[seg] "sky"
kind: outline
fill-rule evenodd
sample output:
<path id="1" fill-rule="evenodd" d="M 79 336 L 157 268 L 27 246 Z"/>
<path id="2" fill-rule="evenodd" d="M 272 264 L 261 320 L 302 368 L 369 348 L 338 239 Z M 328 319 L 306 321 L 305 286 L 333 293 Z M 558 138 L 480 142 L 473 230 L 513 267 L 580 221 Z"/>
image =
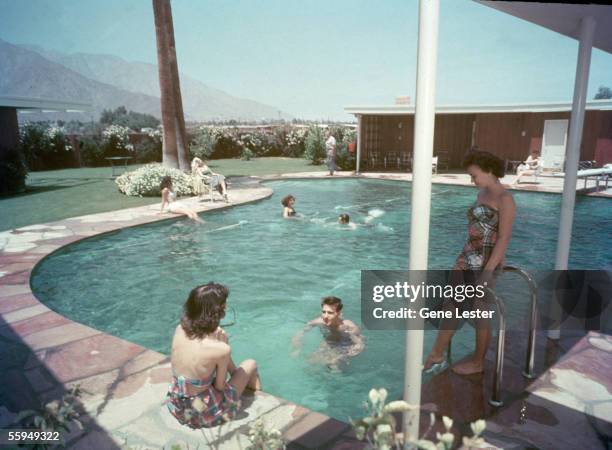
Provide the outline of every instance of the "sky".
<path id="1" fill-rule="evenodd" d="M 343 109 L 347 106 L 391 105 L 397 96 L 414 96 L 416 79 L 418 0 L 382 0 L 375 2 L 364 0 L 173 0 L 172 5 L 179 70 L 209 86 L 239 97 L 247 98 L 271 105 L 296 117 L 312 119 L 348 119 Z M 438 105 L 567 102 L 572 100 L 578 43 L 574 40 L 468 0 L 441 0 L 436 100 Z M 156 63 L 156 43 L 151 0 L 0 0 L 0 38 L 15 44 L 28 44 L 68 53 L 101 53 L 119 56 L 127 60 Z M 588 98 L 602 85 L 612 87 L 612 54 L 593 49 Z"/>

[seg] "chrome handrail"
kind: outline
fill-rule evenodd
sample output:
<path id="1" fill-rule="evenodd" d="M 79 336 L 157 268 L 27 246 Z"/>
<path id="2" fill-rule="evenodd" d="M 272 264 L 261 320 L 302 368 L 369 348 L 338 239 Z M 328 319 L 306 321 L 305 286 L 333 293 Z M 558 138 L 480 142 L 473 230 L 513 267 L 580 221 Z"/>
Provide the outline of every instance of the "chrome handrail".
<path id="1" fill-rule="evenodd" d="M 527 350 L 525 363 L 525 367 L 522 373 L 524 377 L 531 379 L 535 378 L 534 368 L 535 348 L 536 331 L 537 321 L 537 286 L 535 281 L 531 275 L 522 269 L 512 266 L 505 266 L 502 270 L 516 273 L 526 280 L 530 290 L 531 295 L 531 299 L 529 323 L 529 330 Z"/>
<path id="2" fill-rule="evenodd" d="M 497 348 L 495 362 L 495 369 L 493 374 L 492 393 L 491 399 L 489 399 L 489 404 L 495 407 L 499 407 L 503 405 L 503 401 L 501 399 L 501 386 L 503 370 L 505 335 L 506 326 L 505 311 L 505 306 L 503 302 L 491 288 L 485 288 L 492 296 L 497 306 L 498 312 L 498 320 L 499 324 L 497 338 Z"/>
<path id="3" fill-rule="evenodd" d="M 492 386 L 492 395 L 488 403 L 495 407 L 499 407 L 503 405 L 501 397 L 501 385 L 503 373 L 503 365 L 505 345 L 505 329 L 506 331 L 505 305 L 501 298 L 491 289 L 487 287 L 486 290 L 490 293 L 498 308 L 499 324 L 497 338 L 497 346 Z M 528 342 L 525 365 L 522 375 L 529 379 L 535 378 L 534 369 L 535 344 L 537 317 L 537 286 L 532 276 L 522 269 L 512 266 L 505 266 L 501 271 L 516 273 L 526 280 L 530 290 L 531 298 Z M 452 340 L 448 343 L 447 353 L 447 357 L 450 363 L 452 345 L 451 347 Z"/>

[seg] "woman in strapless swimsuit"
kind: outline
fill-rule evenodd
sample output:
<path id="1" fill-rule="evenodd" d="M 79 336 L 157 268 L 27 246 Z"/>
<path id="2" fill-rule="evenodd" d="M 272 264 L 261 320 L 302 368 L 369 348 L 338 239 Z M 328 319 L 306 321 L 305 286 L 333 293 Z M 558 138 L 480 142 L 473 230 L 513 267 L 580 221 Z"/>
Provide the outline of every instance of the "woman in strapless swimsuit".
<path id="1" fill-rule="evenodd" d="M 286 195 L 281 201 L 282 206 L 283 204 L 283 218 L 287 218 L 294 217 L 296 216 L 296 212 L 294 208 L 295 201 L 295 197 L 291 195 Z"/>
<path id="2" fill-rule="evenodd" d="M 173 340 L 171 358 L 173 377 L 166 398 L 166 404 L 171 414 L 182 424 L 194 428 L 215 426 L 234 417 L 240 407 L 240 397 L 246 386 L 255 391 L 261 389 L 256 362 L 251 359 L 243 361 L 239 366 L 235 366 L 231 357 L 231 350 L 226 332 L 218 325 L 225 314 L 228 290 L 225 286 L 211 282 L 192 290 L 184 306 L 184 313 L 181 323 L 177 326 Z"/>
<path id="3" fill-rule="evenodd" d="M 454 265 L 453 270 L 462 271 L 478 271 L 479 283 L 492 278 L 493 271 L 503 267 L 505 255 L 511 236 L 516 207 L 511 194 L 504 188 L 499 179 L 504 176 L 504 162 L 493 154 L 483 151 L 473 150 L 466 155 L 463 165 L 471 176 L 472 181 L 479 189 L 476 202 L 468 209 L 468 238 Z M 486 319 L 481 319 L 481 323 L 476 324 L 476 349 L 471 357 L 453 366 L 453 371 L 464 375 L 482 372 L 485 355 L 491 339 L 490 322 Z M 451 329 L 440 329 L 435 343 L 425 363 L 425 369 L 430 370 L 436 366 L 443 368 L 446 366 L 445 351 L 455 332 L 451 326 Z"/>

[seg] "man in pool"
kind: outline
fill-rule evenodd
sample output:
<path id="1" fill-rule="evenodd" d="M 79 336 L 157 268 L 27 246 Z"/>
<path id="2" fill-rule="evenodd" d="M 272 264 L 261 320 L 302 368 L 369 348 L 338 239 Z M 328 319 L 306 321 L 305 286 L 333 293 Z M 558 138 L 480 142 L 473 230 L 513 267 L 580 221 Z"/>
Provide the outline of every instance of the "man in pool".
<path id="1" fill-rule="evenodd" d="M 313 356 L 312 361 L 326 363 L 328 367 L 338 369 L 338 364 L 348 359 L 361 353 L 365 347 L 364 339 L 358 326 L 353 322 L 347 319 L 342 318 L 342 312 L 343 305 L 341 299 L 333 296 L 323 297 L 321 304 L 321 316 L 308 322 L 303 329 L 295 335 L 292 342 L 294 349 L 293 356 L 297 356 L 301 348 L 301 342 L 305 333 L 315 327 L 319 327 L 324 337 L 324 339 L 319 349 Z"/>

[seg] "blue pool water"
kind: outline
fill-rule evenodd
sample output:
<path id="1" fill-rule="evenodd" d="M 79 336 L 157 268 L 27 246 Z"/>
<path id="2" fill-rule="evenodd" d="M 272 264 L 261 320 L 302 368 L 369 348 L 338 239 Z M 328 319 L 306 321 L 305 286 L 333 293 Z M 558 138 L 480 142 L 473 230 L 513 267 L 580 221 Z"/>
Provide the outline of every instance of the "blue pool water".
<path id="1" fill-rule="evenodd" d="M 69 318 L 166 354 L 186 296 L 192 287 L 213 280 L 230 286 L 229 305 L 236 310 L 236 325 L 228 328 L 235 361 L 250 357 L 257 359 L 266 391 L 343 420 L 363 414 L 361 404 L 371 387 L 387 387 L 392 397 L 402 396 L 404 332 L 364 330 L 368 348 L 339 373 L 308 362 L 308 354 L 315 350 L 321 337 L 316 330 L 307 335 L 303 355 L 291 358 L 290 338 L 318 313 L 320 297 L 332 294 L 345 300 L 344 316 L 360 324 L 360 269 L 407 269 L 411 186 L 406 183 L 372 180 L 271 181 L 274 196 L 261 202 L 206 214 L 204 225 L 181 219 L 126 229 L 70 245 L 41 262 L 32 277 L 33 292 L 43 303 Z M 507 256 L 508 263 L 534 269 L 550 269 L 554 264 L 560 197 L 546 194 L 516 193 L 517 213 L 514 234 Z M 467 236 L 465 212 L 475 199 L 475 188 L 435 185 L 433 189 L 430 248 L 430 268 L 450 269 Z M 577 198 L 570 268 L 611 268 L 612 228 L 612 205 L 607 199 Z M 280 199 L 290 193 L 297 197 L 295 209 L 306 216 L 303 220 L 282 220 Z M 473 343 L 472 330 L 459 331 L 453 353 L 457 357 L 469 352 Z M 341 212 L 349 213 L 353 222 L 363 222 L 368 214 L 378 216 L 368 225 L 349 230 L 334 223 Z M 513 316 L 524 317 L 528 300 L 518 298 L 510 309 Z M 435 334 L 426 332 L 426 351 L 430 348 Z"/>

